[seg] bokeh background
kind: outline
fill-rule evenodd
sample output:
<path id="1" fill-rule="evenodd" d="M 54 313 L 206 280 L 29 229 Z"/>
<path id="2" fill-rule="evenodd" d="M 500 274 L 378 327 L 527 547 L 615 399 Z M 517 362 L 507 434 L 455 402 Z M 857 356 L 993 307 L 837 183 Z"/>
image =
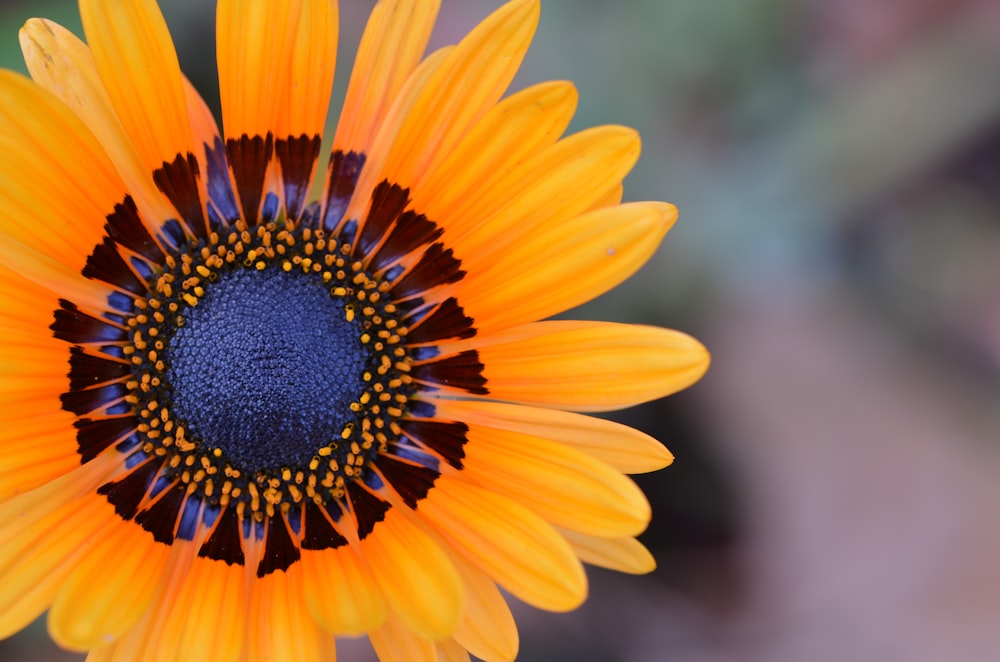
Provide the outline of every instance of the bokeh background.
<path id="1" fill-rule="evenodd" d="M 573 314 L 682 328 L 702 339 L 713 352 L 713 366 L 704 381 L 680 395 L 613 415 L 664 440 L 678 457 L 671 469 L 639 478 L 656 512 L 645 540 L 658 557 L 659 570 L 642 578 L 591 570 L 592 598 L 576 613 L 553 616 L 515 605 L 522 636 L 521 661 L 680 662 L 990 661 L 1000 659 L 1000 227 L 1000 3 L 980 0 L 547 0 L 536 40 L 514 88 L 549 79 L 572 79 L 582 95 L 572 131 L 607 122 L 635 126 L 644 135 L 644 155 L 626 183 L 626 199 L 664 199 L 679 205 L 681 218 L 654 259 L 630 282 Z M 213 3 L 207 0 L 162 1 L 186 73 L 215 104 Z M 0 65 L 21 69 L 16 30 L 29 15 L 47 16 L 80 32 L 76 8 L 70 0 L 0 0 Z M 500 2 L 496 0 L 445 0 L 433 45 L 453 43 Z M 54 649 L 40 623 L 0 645 L 0 660 L 64 662 L 83 658 Z M 336 109 L 371 1 L 344 0 Z M 364 642 L 345 642 L 343 660 L 371 660 Z"/>

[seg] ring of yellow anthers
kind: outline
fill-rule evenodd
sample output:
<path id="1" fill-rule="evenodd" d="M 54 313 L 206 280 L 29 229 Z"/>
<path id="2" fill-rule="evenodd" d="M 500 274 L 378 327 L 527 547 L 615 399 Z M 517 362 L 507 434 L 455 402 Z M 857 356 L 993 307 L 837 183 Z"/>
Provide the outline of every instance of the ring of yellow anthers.
<path id="1" fill-rule="evenodd" d="M 233 502 L 240 520 L 262 521 L 308 498 L 320 505 L 344 498 L 346 481 L 355 478 L 401 431 L 396 420 L 403 416 L 415 388 L 409 374 L 412 359 L 403 343 L 407 329 L 399 322 L 397 305 L 384 300 L 390 284 L 367 273 L 361 261 L 349 258 L 351 247 L 322 230 L 296 226 L 292 221 L 269 222 L 252 230 L 241 220 L 227 234 L 210 233 L 207 239 L 165 258 L 164 270 L 155 277 L 148 298 L 135 300 L 136 313 L 127 320 L 129 342 L 123 349 L 131 361 L 133 378 L 128 381 L 126 400 L 136 412 L 143 453 L 164 459 L 162 476 L 186 483 L 187 494 L 223 508 Z M 225 270 L 250 269 L 260 271 L 270 268 L 311 276 L 328 288 L 330 295 L 344 302 L 343 310 L 348 322 L 356 322 L 361 330 L 360 341 L 370 357 L 362 376 L 364 390 L 349 406 L 353 415 L 337 438 L 318 448 L 307 466 L 285 466 L 275 470 L 247 470 L 228 461 L 224 452 L 189 436 L 183 421 L 177 419 L 169 403 L 165 356 L 171 334 L 185 324 L 185 314 L 203 299 L 213 283 Z"/>

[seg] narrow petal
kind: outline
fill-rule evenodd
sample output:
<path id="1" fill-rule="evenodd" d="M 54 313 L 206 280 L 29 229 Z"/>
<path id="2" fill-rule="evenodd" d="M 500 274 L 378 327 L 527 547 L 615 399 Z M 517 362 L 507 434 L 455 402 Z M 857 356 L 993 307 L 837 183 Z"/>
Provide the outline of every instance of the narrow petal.
<path id="1" fill-rule="evenodd" d="M 548 524 L 532 511 L 496 493 L 471 484 L 458 477 L 442 475 L 416 511 L 450 543 L 491 578 L 520 599 L 538 608 L 560 612 L 577 608 L 586 597 L 587 583 L 581 565 L 566 542 Z"/>
<path id="2" fill-rule="evenodd" d="M 562 527 L 604 537 L 619 537 L 635 535 L 645 530 L 651 517 L 651 508 L 641 490 L 628 478 L 606 465 L 566 445 L 522 433 L 470 425 L 462 475 L 486 488 L 501 489 L 511 498 L 530 508 L 547 520 Z"/>
<path id="3" fill-rule="evenodd" d="M 438 662 L 470 662 L 470 656 L 467 650 L 455 640 L 448 640 L 436 644 Z"/>
<path id="4" fill-rule="evenodd" d="M 169 555 L 170 547 L 157 543 L 136 524 L 115 519 L 103 528 L 98 539 L 92 542 L 76 562 L 73 573 L 63 582 L 49 612 L 49 630 L 53 639 L 64 648 L 83 651 L 100 646 L 122 635 L 139 620 L 152 602 Z"/>
<path id="5" fill-rule="evenodd" d="M 377 628 L 385 621 L 387 609 L 384 597 L 367 567 L 350 546 L 318 551 L 303 550 L 302 555 L 305 600 L 313 616 L 323 628 L 337 634 L 359 635 Z"/>
<path id="6" fill-rule="evenodd" d="M 462 578 L 467 596 L 466 608 L 453 636 L 456 642 L 484 662 L 507 662 L 516 658 L 519 646 L 519 636 L 513 616 L 504 598 L 494 582 L 481 571 L 462 557 L 456 555 L 452 558 Z"/>
<path id="7" fill-rule="evenodd" d="M 335 660 L 335 650 L 333 636 L 320 630 L 310 614 L 304 598 L 303 574 L 301 566 L 295 564 L 286 571 L 273 573 L 255 581 L 251 585 L 247 616 L 247 662 L 267 662 L 284 659 L 306 662 L 326 662 Z"/>
<path id="8" fill-rule="evenodd" d="M 433 27 L 441 0 L 382 0 L 373 9 L 360 43 L 333 144 L 333 150 L 366 152 L 399 92 L 420 63 Z"/>
<path id="9" fill-rule="evenodd" d="M 223 114 L 223 127 L 227 138 L 263 136 L 270 132 L 278 138 L 303 135 L 311 137 L 322 132 L 333 83 L 337 43 L 337 4 L 328 0 L 294 0 L 290 2 L 246 2 L 242 0 L 221 0 L 217 6 L 217 53 Z"/>
<path id="10" fill-rule="evenodd" d="M 407 187 L 445 158 L 469 127 L 500 99 L 518 69 L 533 36 L 540 12 L 537 0 L 515 0 L 504 5 L 481 23 L 461 41 L 427 83 L 399 131 L 383 172 L 386 178 Z"/>
<path id="11" fill-rule="evenodd" d="M 421 635 L 432 640 L 443 639 L 452 633 L 460 617 L 464 598 L 461 581 L 454 567 L 440 547 L 395 507 L 389 511 L 384 520 L 361 542 L 362 554 L 369 564 L 375 579 L 392 609 L 405 624 Z"/>
<path id="12" fill-rule="evenodd" d="M 569 530 L 559 529 L 560 533 L 564 536 L 580 559 L 586 563 L 628 574 L 648 574 L 656 568 L 656 562 L 652 554 L 635 538 L 603 538 L 584 534 Z"/>
<path id="13" fill-rule="evenodd" d="M 595 322 L 549 321 L 522 326 L 484 338 L 476 344 L 491 399 L 577 410 L 599 411 L 623 408 L 665 396 L 683 389 L 696 382 L 708 368 L 709 354 L 699 342 L 680 332 L 648 326 Z"/>
<path id="14" fill-rule="evenodd" d="M 168 202 L 156 188 L 147 165 L 141 160 L 139 154 L 118 118 L 98 73 L 90 50 L 79 38 L 58 24 L 42 19 L 30 19 L 20 31 L 21 46 L 28 69 L 34 81 L 67 104 L 92 132 L 107 153 L 144 219 L 168 218 L 174 215 Z"/>
<path id="15" fill-rule="evenodd" d="M 154 0 L 137 0 L 125 3 L 114 0 L 80 0 L 80 11 L 85 33 L 97 68 L 116 113 L 150 174 L 180 154 L 194 153 L 192 136 L 183 81 L 176 53 L 165 22 Z"/>
<path id="16" fill-rule="evenodd" d="M 632 474 L 655 471 L 670 465 L 674 456 L 656 439 L 633 428 L 600 418 L 563 411 L 509 404 L 468 400 L 441 400 L 434 401 L 438 416 L 446 420 L 462 421 L 481 426 L 524 433 L 553 440 L 573 447 L 613 467 L 620 472 Z"/>
<path id="17" fill-rule="evenodd" d="M 398 617 L 391 615 L 381 627 L 369 633 L 369 638 L 380 662 L 436 662 L 437 658 L 434 642 L 415 633 Z"/>
<path id="18" fill-rule="evenodd" d="M 597 210 L 556 225 L 546 225 L 515 244 L 501 257 L 483 270 L 473 270 L 462 280 L 456 293 L 465 311 L 475 319 L 480 333 L 545 318 L 590 300 L 618 285 L 633 274 L 651 257 L 676 218 L 676 208 L 668 204 L 651 202 L 630 204 Z"/>

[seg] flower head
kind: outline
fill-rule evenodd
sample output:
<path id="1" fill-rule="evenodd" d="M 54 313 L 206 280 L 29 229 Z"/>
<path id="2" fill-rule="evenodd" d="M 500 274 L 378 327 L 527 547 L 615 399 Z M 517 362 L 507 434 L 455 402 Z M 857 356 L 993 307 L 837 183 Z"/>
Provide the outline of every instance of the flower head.
<path id="1" fill-rule="evenodd" d="M 96 660 L 333 660 L 335 635 L 368 635 L 382 659 L 513 659 L 517 633 L 499 586 L 531 605 L 560 612 L 580 605 L 588 590 L 580 560 L 629 572 L 649 572 L 654 561 L 634 538 L 649 524 L 649 505 L 625 474 L 655 470 L 671 462 L 670 452 L 637 430 L 574 412 L 620 408 L 666 395 L 696 382 L 708 365 L 707 353 L 694 339 L 670 330 L 599 322 L 540 321 L 617 286 L 647 260 L 675 219 L 674 207 L 660 202 L 620 204 L 622 180 L 637 159 L 640 140 L 629 128 L 605 126 L 562 137 L 577 100 L 568 82 L 543 83 L 503 97 L 533 34 L 539 13 L 536 0 L 516 0 L 500 8 L 455 46 L 423 54 L 438 8 L 434 0 L 385 0 L 376 6 L 365 30 L 328 160 L 320 151 L 333 79 L 338 17 L 331 0 L 272 2 L 219 1 L 217 12 L 222 131 L 180 70 L 167 29 L 154 1 L 80 0 L 87 45 L 57 24 L 32 19 L 20 34 L 32 80 L 0 71 L 0 200 L 3 206 L 0 281 L 0 637 L 17 631 L 46 610 L 53 639 Z"/>

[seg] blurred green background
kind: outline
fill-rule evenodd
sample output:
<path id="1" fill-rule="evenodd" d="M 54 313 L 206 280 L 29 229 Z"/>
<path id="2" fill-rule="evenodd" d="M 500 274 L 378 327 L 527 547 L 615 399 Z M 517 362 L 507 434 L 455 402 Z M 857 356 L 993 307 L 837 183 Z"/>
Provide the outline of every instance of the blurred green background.
<path id="1" fill-rule="evenodd" d="M 592 571 L 592 599 L 572 615 L 549 615 L 516 605 L 524 661 L 794 662 L 1000 660 L 1000 527 L 995 514 L 1000 503 L 1000 217 L 1000 4 L 982 0 L 547 0 L 538 34 L 514 87 L 563 77 L 575 81 L 582 96 L 573 129 L 618 122 L 641 130 L 644 155 L 626 183 L 626 200 L 665 199 L 678 205 L 682 215 L 658 254 L 634 279 L 573 315 L 657 324 L 689 331 L 713 351 L 713 366 L 705 380 L 682 394 L 614 415 L 664 440 L 678 458 L 670 469 L 638 479 L 654 504 L 654 520 L 645 538 L 661 567 L 647 578 Z M 163 0 L 185 72 L 215 105 L 213 3 L 202 0 Z M 0 1 L 0 66 L 21 68 L 16 30 L 28 16 L 46 16 L 80 32 L 76 6 L 68 0 Z M 452 44 L 499 3 L 495 0 L 445 0 L 432 45 Z M 54 661 L 82 659 L 55 649 L 40 623 L 0 645 L 0 660 Z M 338 100 L 371 2 L 343 2 Z M 340 659 L 371 659 L 364 643 L 346 642 Z"/>

